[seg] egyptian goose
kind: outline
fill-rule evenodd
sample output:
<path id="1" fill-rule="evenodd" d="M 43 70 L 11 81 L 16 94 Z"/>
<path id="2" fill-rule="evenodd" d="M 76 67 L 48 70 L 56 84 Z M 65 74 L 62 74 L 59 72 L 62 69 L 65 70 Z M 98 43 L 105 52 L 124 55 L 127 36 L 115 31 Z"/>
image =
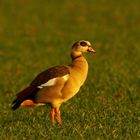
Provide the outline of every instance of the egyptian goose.
<path id="1" fill-rule="evenodd" d="M 18 93 L 16 99 L 13 101 L 12 106 L 13 104 L 12 109 L 15 110 L 20 106 L 31 106 L 46 105 L 50 105 L 51 109 L 50 110 L 50 117 L 52 124 L 54 121 L 54 115 L 56 112 L 56 119 L 59 124 L 61 123 L 61 118 L 59 109 L 62 103 L 65 102 L 74 96 L 79 90 L 81 86 L 82 86 L 86 79 L 88 71 L 88 64 L 86 60 L 82 54 L 84 52 L 88 52 L 95 53 L 95 49 L 94 51 L 91 46 L 91 43 L 88 41 L 81 40 L 73 44 L 71 51 L 72 64 L 68 65 L 56 66 L 48 69 L 40 73 L 30 84 L 30 85 L 20 92 Z"/>

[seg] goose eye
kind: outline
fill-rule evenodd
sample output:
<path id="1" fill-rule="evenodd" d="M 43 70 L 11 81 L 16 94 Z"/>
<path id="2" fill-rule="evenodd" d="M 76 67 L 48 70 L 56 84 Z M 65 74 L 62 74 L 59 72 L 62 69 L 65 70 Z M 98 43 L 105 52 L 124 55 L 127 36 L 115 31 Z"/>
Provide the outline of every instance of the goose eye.
<path id="1" fill-rule="evenodd" d="M 87 46 L 87 43 L 85 42 L 80 42 L 80 45 L 84 47 L 85 46 Z"/>

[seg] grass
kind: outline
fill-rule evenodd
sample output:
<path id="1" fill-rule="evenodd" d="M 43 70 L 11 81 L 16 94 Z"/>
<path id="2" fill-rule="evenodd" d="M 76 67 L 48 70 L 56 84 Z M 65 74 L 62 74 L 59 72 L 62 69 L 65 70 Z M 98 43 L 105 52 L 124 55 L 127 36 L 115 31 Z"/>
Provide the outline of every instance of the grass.
<path id="1" fill-rule="evenodd" d="M 119 1 L 100 0 L 96 1 L 88 0 L 84 1 L 78 0 L 63 0 L 60 2 L 47 1 L 43 0 L 38 1 L 30 0 L 19 0 L 13 1 L 5 0 L 1 0 L 0 5 L 0 66 L 1 64 L 0 73 L 0 140 L 21 140 L 60 139 L 69 140 L 73 139 L 106 140 L 136 140 L 140 139 L 140 97 L 139 93 L 140 89 L 140 38 L 140 19 L 139 10 L 140 0 L 128 0 Z M 69 51 L 73 42 L 82 39 L 91 41 L 97 53 L 95 57 L 85 54 L 89 64 L 89 74 L 86 82 L 77 95 L 66 103 L 61 106 L 61 111 L 63 123 L 60 127 L 57 124 L 51 125 L 49 119 L 49 107 L 28 108 L 21 108 L 16 111 L 10 110 L 11 103 L 17 92 L 26 87 L 39 72 L 51 66 L 70 63 L 69 55 Z"/>

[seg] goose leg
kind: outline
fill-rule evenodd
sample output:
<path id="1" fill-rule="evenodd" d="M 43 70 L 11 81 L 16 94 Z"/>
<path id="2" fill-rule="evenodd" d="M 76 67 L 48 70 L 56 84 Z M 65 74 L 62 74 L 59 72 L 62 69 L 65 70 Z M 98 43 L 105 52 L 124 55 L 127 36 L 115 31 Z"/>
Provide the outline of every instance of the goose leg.
<path id="1" fill-rule="evenodd" d="M 61 117 L 59 108 L 55 108 L 56 117 L 58 124 L 61 124 Z"/>
<path id="2" fill-rule="evenodd" d="M 50 112 L 50 119 L 53 124 L 54 122 L 54 108 L 51 107 Z"/>

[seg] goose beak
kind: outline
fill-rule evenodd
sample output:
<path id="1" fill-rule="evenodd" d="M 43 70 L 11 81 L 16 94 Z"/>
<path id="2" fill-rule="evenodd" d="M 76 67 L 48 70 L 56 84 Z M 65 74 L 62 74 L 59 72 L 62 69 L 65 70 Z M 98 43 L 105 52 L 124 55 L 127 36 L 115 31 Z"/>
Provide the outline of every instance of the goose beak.
<path id="1" fill-rule="evenodd" d="M 96 53 L 96 52 L 92 47 L 88 47 L 88 50 L 87 51 L 91 53 Z"/>

